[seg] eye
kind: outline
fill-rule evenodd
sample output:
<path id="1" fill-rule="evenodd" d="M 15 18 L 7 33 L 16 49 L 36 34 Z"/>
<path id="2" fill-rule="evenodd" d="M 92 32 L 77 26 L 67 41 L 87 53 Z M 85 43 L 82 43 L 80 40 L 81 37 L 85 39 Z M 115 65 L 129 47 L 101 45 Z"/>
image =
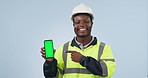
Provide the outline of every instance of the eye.
<path id="1" fill-rule="evenodd" d="M 88 20 L 84 21 L 84 23 L 91 23 L 89 22 L 91 21 Z"/>
<path id="2" fill-rule="evenodd" d="M 80 22 L 79 21 L 75 21 L 74 24 L 79 24 Z"/>

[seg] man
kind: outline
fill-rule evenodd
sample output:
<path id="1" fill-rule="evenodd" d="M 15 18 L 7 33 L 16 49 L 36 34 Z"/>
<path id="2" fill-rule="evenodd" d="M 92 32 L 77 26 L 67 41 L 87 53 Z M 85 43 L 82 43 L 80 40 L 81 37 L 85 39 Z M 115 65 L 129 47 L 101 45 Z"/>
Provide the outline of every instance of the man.
<path id="1" fill-rule="evenodd" d="M 81 5 L 76 6 L 73 10 L 71 18 L 73 22 L 74 31 L 76 35 L 76 37 L 72 38 L 74 39 L 70 41 L 61 46 L 60 48 L 56 50 L 54 58 L 48 59 L 45 58 L 45 56 L 44 47 L 41 48 L 42 57 L 46 60 L 44 64 L 44 76 L 47 78 L 63 78 L 61 77 L 68 78 L 111 78 L 114 72 L 116 67 L 116 63 L 115 63 L 113 54 L 109 45 L 102 42 L 98 41 L 96 37 L 93 37 L 91 34 L 91 30 L 93 25 L 93 21 L 94 17 L 91 8 L 84 4 L 79 4 Z"/>

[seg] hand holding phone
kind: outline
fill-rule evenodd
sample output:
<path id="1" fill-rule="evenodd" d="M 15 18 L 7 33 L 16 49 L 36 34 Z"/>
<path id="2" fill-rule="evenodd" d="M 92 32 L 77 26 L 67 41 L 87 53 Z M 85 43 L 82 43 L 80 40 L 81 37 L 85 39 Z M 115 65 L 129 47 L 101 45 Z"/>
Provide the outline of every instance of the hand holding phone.
<path id="1" fill-rule="evenodd" d="M 51 40 L 44 40 L 44 44 L 45 52 L 45 58 L 54 58 L 54 54 L 53 41 Z"/>

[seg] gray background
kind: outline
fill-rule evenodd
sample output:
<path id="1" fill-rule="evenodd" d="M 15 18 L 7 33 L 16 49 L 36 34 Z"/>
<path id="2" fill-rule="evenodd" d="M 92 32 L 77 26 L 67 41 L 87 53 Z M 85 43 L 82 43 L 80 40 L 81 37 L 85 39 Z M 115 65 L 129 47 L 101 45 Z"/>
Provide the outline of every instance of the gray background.
<path id="1" fill-rule="evenodd" d="M 147 7 L 148 1 L 146 0 L 76 0 L 46 0 L 0 0 L 0 78 L 43 78 L 42 66 L 45 60 L 41 56 L 40 49 L 43 45 L 43 39 L 54 39 L 54 47 L 57 49 L 61 45 L 69 40 L 71 40 L 75 35 L 73 31 L 72 21 L 70 20 L 70 16 L 73 8 L 78 4 L 83 3 L 83 2 L 90 6 L 93 10 L 95 18 L 94 23 L 92 35 L 97 37 L 101 41 L 102 41 L 111 45 L 117 64 L 117 68 L 112 78 L 147 78 L 147 69 L 148 71 L 147 64 L 147 38 L 148 40 L 147 33 L 148 33 L 147 28 L 148 25 L 147 20 L 148 16 L 147 15 L 148 5 Z"/>

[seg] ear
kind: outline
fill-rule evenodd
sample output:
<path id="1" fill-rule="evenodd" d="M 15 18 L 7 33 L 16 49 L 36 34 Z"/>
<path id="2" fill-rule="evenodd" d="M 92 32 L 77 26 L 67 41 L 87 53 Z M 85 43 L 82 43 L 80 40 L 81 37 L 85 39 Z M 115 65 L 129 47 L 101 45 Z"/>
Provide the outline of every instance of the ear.
<path id="1" fill-rule="evenodd" d="M 92 25 L 93 27 L 93 23 L 92 21 Z"/>
<path id="2" fill-rule="evenodd" d="M 74 22 L 73 25 L 74 27 Z"/>

